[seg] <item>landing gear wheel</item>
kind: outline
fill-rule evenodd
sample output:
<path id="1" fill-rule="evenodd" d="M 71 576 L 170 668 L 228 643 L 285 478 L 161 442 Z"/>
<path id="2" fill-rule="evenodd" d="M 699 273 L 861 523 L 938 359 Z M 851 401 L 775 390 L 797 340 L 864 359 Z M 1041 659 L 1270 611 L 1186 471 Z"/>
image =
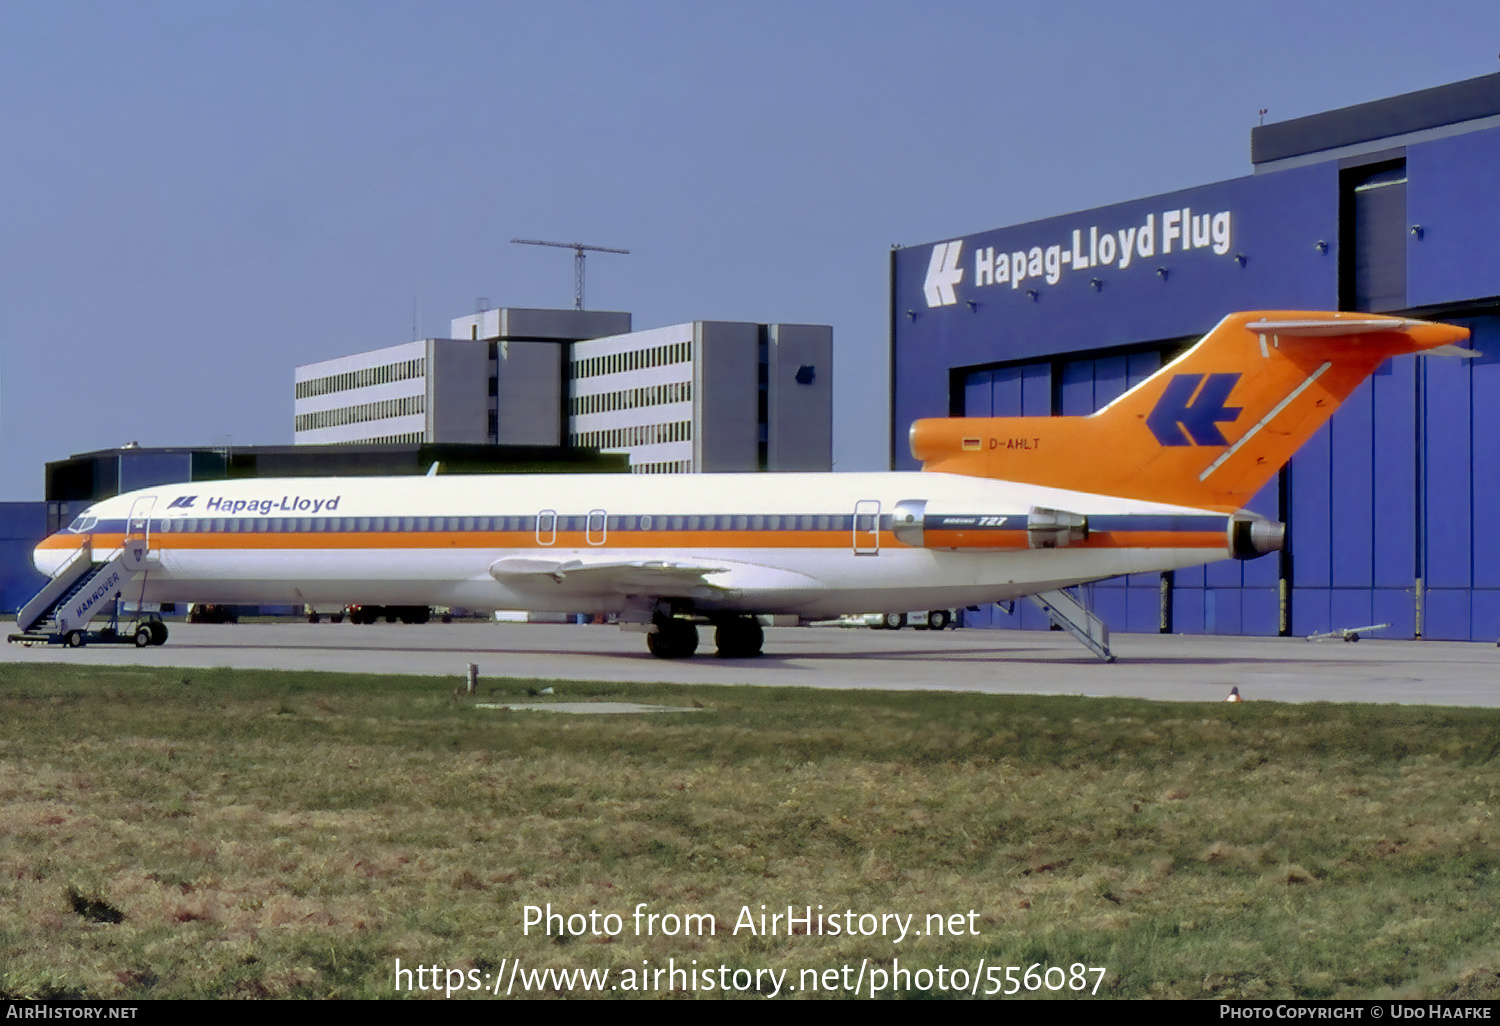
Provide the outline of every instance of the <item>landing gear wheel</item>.
<path id="1" fill-rule="evenodd" d="M 907 622 L 907 618 L 905 613 L 886 613 L 883 617 L 883 621 L 886 629 L 895 630 L 899 630 L 906 626 Z"/>
<path id="2" fill-rule="evenodd" d="M 753 658 L 761 654 L 764 637 L 763 630 L 758 620 L 752 616 L 746 616 L 720 622 L 716 627 L 715 638 L 718 658 Z"/>
<path id="3" fill-rule="evenodd" d="M 951 621 L 951 613 L 947 610 L 935 610 L 928 613 L 928 630 L 941 631 L 948 627 Z"/>
<path id="4" fill-rule="evenodd" d="M 647 635 L 648 648 L 655 657 L 666 659 L 677 659 L 690 657 L 696 652 L 699 641 L 697 626 L 690 621 L 676 618 L 670 618 L 658 622 L 656 631 Z"/>
<path id="5" fill-rule="evenodd" d="M 153 632 L 151 630 L 149 624 L 143 624 L 135 630 L 133 637 L 134 643 L 137 648 L 144 648 L 153 644 L 154 640 Z"/>
<path id="6" fill-rule="evenodd" d="M 68 647 L 77 648 L 83 647 L 86 643 L 86 639 L 82 631 L 76 630 L 68 632 L 65 637 L 65 642 Z"/>

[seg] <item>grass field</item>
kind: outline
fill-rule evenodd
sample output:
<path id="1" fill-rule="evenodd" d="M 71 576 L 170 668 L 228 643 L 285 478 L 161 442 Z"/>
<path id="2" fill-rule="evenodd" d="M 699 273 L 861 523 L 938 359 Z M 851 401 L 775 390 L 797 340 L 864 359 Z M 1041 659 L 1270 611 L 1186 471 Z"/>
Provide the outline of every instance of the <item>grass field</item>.
<path id="1" fill-rule="evenodd" d="M 609 970 L 614 993 L 837 995 L 853 991 L 937 996 L 1003 988 L 1076 998 L 1081 966 L 1085 991 L 1116 997 L 1500 997 L 1499 711 L 1386 706 L 1173 704 L 1120 700 L 650 685 L 556 684 L 556 695 L 531 699 L 531 681 L 487 682 L 479 702 L 624 700 L 692 707 L 695 712 L 584 716 L 477 708 L 450 680 L 299 673 L 50 666 L 0 667 L 0 996 L 15 997 L 386 997 L 519 984 L 541 970 Z M 585 980 L 551 976 L 529 992 L 583 995 Z M 564 919 L 527 927 L 528 906 L 550 908 Z M 826 918 L 786 927 L 786 907 Z"/>

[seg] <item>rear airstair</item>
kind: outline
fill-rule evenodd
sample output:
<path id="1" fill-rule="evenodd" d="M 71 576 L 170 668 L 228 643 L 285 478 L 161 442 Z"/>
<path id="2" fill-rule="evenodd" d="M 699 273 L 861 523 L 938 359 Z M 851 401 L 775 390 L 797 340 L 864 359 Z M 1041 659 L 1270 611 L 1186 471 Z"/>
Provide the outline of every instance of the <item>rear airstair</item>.
<path id="1" fill-rule="evenodd" d="M 1048 615 L 1055 624 L 1068 632 L 1104 662 L 1114 662 L 1115 658 L 1109 649 L 1109 633 L 1107 625 L 1087 608 L 1084 603 L 1066 590 L 1059 589 L 1028 596 L 1028 600 Z"/>

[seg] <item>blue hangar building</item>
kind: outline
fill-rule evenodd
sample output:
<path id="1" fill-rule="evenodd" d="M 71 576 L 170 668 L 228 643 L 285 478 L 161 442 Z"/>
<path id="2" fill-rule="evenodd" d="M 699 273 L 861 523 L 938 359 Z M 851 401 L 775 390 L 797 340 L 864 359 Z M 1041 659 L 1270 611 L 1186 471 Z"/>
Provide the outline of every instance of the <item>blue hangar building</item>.
<path id="1" fill-rule="evenodd" d="M 897 469 L 916 469 L 905 439 L 911 421 L 925 416 L 1088 415 L 1148 376 L 1234 310 L 1346 310 L 1408 315 L 1469 326 L 1477 359 L 1403 357 L 1390 361 L 1352 396 L 1249 507 L 1287 524 L 1287 549 L 1279 555 L 1162 575 L 1142 574 L 1090 586 L 1090 606 L 1117 631 L 1293 636 L 1386 622 L 1391 637 L 1494 641 L 1500 634 L 1500 534 L 1488 514 L 1500 511 L 1500 74 L 1251 129 L 1252 175 L 1215 184 L 891 251 L 892 457 Z M 968 614 L 970 626 L 1043 628 L 1045 616 L 1025 603 Z"/>

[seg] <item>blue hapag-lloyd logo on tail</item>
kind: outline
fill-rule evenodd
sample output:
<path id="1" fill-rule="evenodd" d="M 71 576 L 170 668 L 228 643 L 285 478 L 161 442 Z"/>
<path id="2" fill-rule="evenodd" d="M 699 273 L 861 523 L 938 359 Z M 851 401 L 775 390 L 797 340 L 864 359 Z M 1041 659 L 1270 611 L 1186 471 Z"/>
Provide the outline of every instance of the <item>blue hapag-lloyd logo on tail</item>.
<path id="1" fill-rule="evenodd" d="M 1239 373 L 1206 374 L 1177 374 L 1169 381 L 1165 390 L 1146 420 L 1147 425 L 1162 446 L 1213 445 L 1228 445 L 1227 440 L 1216 425 L 1235 421 L 1242 412 L 1243 407 L 1226 407 L 1227 399 L 1241 377 Z"/>

